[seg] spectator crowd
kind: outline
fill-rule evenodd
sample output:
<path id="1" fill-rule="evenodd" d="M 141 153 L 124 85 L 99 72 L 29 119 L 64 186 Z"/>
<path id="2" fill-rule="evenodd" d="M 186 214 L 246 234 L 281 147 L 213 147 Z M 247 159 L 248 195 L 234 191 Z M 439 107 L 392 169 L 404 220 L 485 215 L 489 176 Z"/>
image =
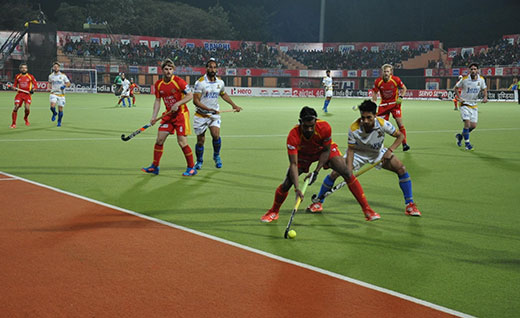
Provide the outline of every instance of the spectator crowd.
<path id="1" fill-rule="evenodd" d="M 89 42 L 83 40 L 75 41 L 67 39 L 63 46 L 63 50 L 65 54 L 73 57 L 95 57 L 104 61 L 108 61 L 115 58 L 119 58 L 129 65 L 157 65 L 158 62 L 167 58 L 174 60 L 176 65 L 191 66 L 200 66 L 210 58 L 215 58 L 221 67 L 245 67 L 268 68 L 282 68 L 282 65 L 277 61 L 278 51 L 263 44 L 257 45 L 250 45 L 243 43 L 241 49 L 225 49 L 219 48 L 208 50 L 202 47 L 182 47 L 176 44 L 172 44 L 168 43 L 164 45 L 151 48 L 145 44 L 128 43 L 124 44 Z"/>
<path id="2" fill-rule="evenodd" d="M 476 52 L 473 54 L 469 54 L 466 52 L 463 54 L 459 54 L 454 57 L 452 61 L 452 67 L 467 67 L 470 63 L 475 62 L 481 66 L 494 66 L 498 65 L 503 66 L 520 66 L 520 43 L 512 44 L 508 41 L 504 39 L 501 39 L 488 48 L 487 53 L 486 51 L 480 52 Z"/>

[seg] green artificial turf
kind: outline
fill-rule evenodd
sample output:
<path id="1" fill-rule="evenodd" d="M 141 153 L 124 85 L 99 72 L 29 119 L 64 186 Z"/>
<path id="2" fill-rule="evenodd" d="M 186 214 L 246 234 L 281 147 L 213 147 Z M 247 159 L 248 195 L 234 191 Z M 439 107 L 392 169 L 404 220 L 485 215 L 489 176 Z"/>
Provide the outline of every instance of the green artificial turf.
<path id="1" fill-rule="evenodd" d="M 292 190 L 282 209 L 279 220 L 270 225 L 261 223 L 260 218 L 272 204 L 275 189 L 283 180 L 288 164 L 285 140 L 290 129 L 296 124 L 300 108 L 305 105 L 315 107 L 322 118 L 332 124 L 334 140 L 344 152 L 348 126 L 358 115 L 351 106 L 361 103 L 359 99 L 332 99 L 328 114 L 321 113 L 322 99 L 276 98 L 233 98 L 245 111 L 222 114 L 222 169 L 216 169 L 213 164 L 211 138 L 207 135 L 204 167 L 197 176 L 190 178 L 180 177 L 187 165 L 173 135 L 166 143 L 159 176 L 147 175 L 139 170 L 151 163 L 156 127 L 152 127 L 128 142 L 122 142 L 119 135 L 130 133 L 150 120 L 153 96 L 138 95 L 136 108 L 115 108 L 115 96 L 102 94 L 68 94 L 63 127 L 57 128 L 50 120 L 48 94 L 35 93 L 29 127 L 23 125 L 23 109 L 19 110 L 18 129 L 9 129 L 14 92 L 0 93 L 0 170 L 200 231 L 357 279 L 473 315 L 485 317 L 515 317 L 520 311 L 520 200 L 518 194 L 520 171 L 520 107 L 515 103 L 488 103 L 479 106 L 479 127 L 470 136 L 476 151 L 468 152 L 456 146 L 454 135 L 463 128 L 451 102 L 435 101 L 404 101 L 403 117 L 411 150 L 404 154 L 399 147 L 395 153 L 405 164 L 412 178 L 414 198 L 423 214 L 420 219 L 404 216 L 404 203 L 397 176 L 391 172 L 373 169 L 359 178 L 369 202 L 382 219 L 375 222 L 366 222 L 360 208 L 346 187 L 328 198 L 321 214 L 303 213 L 327 172 L 321 171 L 317 183 L 311 186 L 292 227 L 299 233 L 293 241 L 282 238 L 294 201 Z M 190 145 L 194 151 L 195 137 L 189 136 Z M 230 107 L 222 100 L 221 107 Z"/>

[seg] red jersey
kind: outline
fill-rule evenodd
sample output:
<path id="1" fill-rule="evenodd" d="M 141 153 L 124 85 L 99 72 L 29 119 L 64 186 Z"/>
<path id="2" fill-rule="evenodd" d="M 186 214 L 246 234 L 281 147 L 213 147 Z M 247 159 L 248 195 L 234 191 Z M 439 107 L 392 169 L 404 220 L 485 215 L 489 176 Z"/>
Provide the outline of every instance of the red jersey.
<path id="1" fill-rule="evenodd" d="M 134 89 L 138 87 L 137 84 L 133 83 L 129 86 L 129 92 L 130 94 L 134 94 Z"/>
<path id="2" fill-rule="evenodd" d="M 166 107 L 167 111 L 169 111 L 175 103 L 183 99 L 185 95 L 189 90 L 187 83 L 181 78 L 174 75 L 168 83 L 163 79 L 156 81 L 155 85 L 155 94 L 156 98 L 162 98 Z M 178 108 L 178 110 L 167 117 L 175 117 L 179 112 L 186 113 L 189 111 L 185 103 Z"/>
<path id="3" fill-rule="evenodd" d="M 385 82 L 382 77 L 377 78 L 374 83 L 374 87 L 373 90 L 374 94 L 380 93 L 382 101 L 381 103 L 386 103 L 395 102 L 398 97 L 398 89 L 404 87 L 404 84 L 398 76 L 391 75 L 389 81 Z"/>
<path id="4" fill-rule="evenodd" d="M 36 85 L 36 81 L 33 75 L 32 75 L 28 73 L 24 74 L 20 73 L 20 74 L 16 75 L 15 79 L 14 84 L 13 86 L 27 91 L 31 91 Z M 22 94 L 26 94 L 28 93 L 18 92 Z"/>
<path id="5" fill-rule="evenodd" d="M 300 125 L 295 126 L 289 133 L 287 140 L 288 155 L 295 154 L 306 156 L 311 156 L 320 154 L 323 150 L 325 146 L 329 146 L 332 144 L 331 131 L 331 126 L 326 121 L 320 120 L 316 120 L 315 130 L 313 135 L 310 139 L 305 138 L 300 129 Z"/>

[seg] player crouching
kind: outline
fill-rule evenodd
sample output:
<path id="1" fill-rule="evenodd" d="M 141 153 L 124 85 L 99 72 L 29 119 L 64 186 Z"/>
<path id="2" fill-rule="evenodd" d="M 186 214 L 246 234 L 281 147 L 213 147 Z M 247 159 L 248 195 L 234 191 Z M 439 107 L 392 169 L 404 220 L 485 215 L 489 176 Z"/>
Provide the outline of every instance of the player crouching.
<path id="1" fill-rule="evenodd" d="M 380 164 L 376 166 L 377 170 L 383 168 L 395 172 L 399 178 L 399 185 L 403 193 L 405 202 L 405 214 L 412 216 L 421 216 L 421 213 L 416 206 L 413 199 L 411 179 L 404 165 L 392 152 L 402 143 L 404 138 L 403 134 L 398 130 L 388 121 L 380 117 L 376 117 L 377 109 L 377 105 L 372 101 L 366 100 L 358 107 L 361 117 L 354 122 L 350 127 L 348 135 L 348 148 L 345 156 L 348 171 L 351 175 L 353 170 L 359 170 L 363 165 L 376 163 L 377 161 L 382 160 Z M 340 175 L 334 170 L 330 175 L 326 176 L 324 180 L 316 200 L 307 208 L 312 212 L 321 212 L 326 192 L 332 188 L 336 179 Z M 384 148 L 384 139 L 386 133 L 396 138 L 390 147 Z"/>

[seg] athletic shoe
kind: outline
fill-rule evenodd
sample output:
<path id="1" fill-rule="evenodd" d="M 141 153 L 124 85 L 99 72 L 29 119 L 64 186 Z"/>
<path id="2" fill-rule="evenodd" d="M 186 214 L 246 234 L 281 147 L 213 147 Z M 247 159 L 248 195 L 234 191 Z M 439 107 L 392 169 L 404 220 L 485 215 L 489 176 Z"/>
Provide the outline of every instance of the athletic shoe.
<path id="1" fill-rule="evenodd" d="M 195 169 L 200 170 L 201 170 L 203 162 L 204 161 L 196 161 L 195 165 L 194 166 Z"/>
<path id="2" fill-rule="evenodd" d="M 215 155 L 213 159 L 214 159 L 216 168 L 220 168 L 222 167 L 222 163 L 221 159 L 219 155 Z"/>
<path id="3" fill-rule="evenodd" d="M 421 216 L 421 213 L 416 206 L 415 203 L 411 202 L 409 203 L 408 203 L 405 210 L 405 214 L 411 216 Z"/>
<path id="4" fill-rule="evenodd" d="M 373 221 L 377 220 L 381 218 L 379 214 L 375 212 L 374 212 L 370 207 L 363 211 L 363 212 L 367 221 Z"/>
<path id="5" fill-rule="evenodd" d="M 405 151 L 405 152 L 409 150 L 410 150 L 410 146 L 409 145 L 405 143 L 402 147 L 403 147 L 403 151 Z"/>
<path id="6" fill-rule="evenodd" d="M 473 146 L 469 143 L 466 143 L 465 148 L 465 150 L 469 151 L 473 151 L 474 150 Z"/>
<path id="7" fill-rule="evenodd" d="M 187 170 L 181 175 L 186 176 L 193 176 L 197 174 L 197 170 L 195 168 L 191 167 L 187 167 Z"/>
<path id="8" fill-rule="evenodd" d="M 52 120 L 54 122 L 56 119 L 56 114 L 53 114 L 51 118 L 51 122 Z"/>
<path id="9" fill-rule="evenodd" d="M 323 107 L 322 109 L 326 114 L 328 112 L 327 107 Z"/>
<path id="10" fill-rule="evenodd" d="M 143 168 L 141 169 L 143 172 L 150 173 L 157 175 L 159 174 L 159 166 L 156 166 L 153 164 L 148 167 Z"/>
<path id="11" fill-rule="evenodd" d="M 25 121 L 25 125 L 28 126 L 30 126 L 30 122 L 26 119 Z"/>
<path id="12" fill-rule="evenodd" d="M 307 208 L 310 212 L 314 213 L 321 212 L 323 211 L 322 203 L 320 202 L 315 202 L 317 203 L 313 203 Z"/>
<path id="13" fill-rule="evenodd" d="M 61 127 L 61 122 L 58 122 L 57 125 L 57 127 Z"/>
<path id="14" fill-rule="evenodd" d="M 270 210 L 269 210 L 261 217 L 261 221 L 267 223 L 269 223 L 273 221 L 278 219 L 279 215 L 278 212 L 274 212 Z"/>
<path id="15" fill-rule="evenodd" d="M 459 109 L 456 107 L 455 106 L 454 111 L 457 111 Z"/>
<path id="16" fill-rule="evenodd" d="M 13 129 L 16 128 L 16 124 L 11 124 L 13 125 L 8 126 Z"/>
<path id="17" fill-rule="evenodd" d="M 457 146 L 461 147 L 462 145 L 463 136 L 459 133 L 458 132 L 455 136 L 457 141 Z"/>

